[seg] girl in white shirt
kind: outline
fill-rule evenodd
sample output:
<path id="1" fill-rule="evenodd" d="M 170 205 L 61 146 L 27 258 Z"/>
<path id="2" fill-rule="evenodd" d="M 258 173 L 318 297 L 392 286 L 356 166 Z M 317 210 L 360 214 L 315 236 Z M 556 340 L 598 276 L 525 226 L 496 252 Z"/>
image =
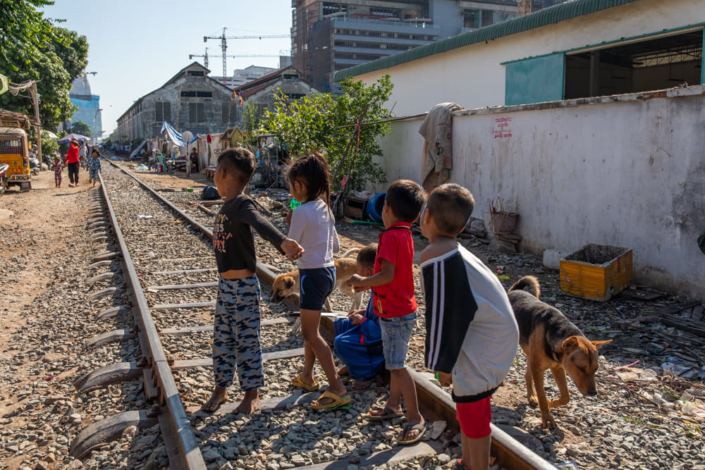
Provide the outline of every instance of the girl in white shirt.
<path id="1" fill-rule="evenodd" d="M 338 378 L 331 350 L 319 332 L 319 325 L 322 308 L 327 298 L 335 288 L 336 277 L 333 253 L 339 252 L 339 242 L 335 226 L 335 221 L 330 205 L 330 180 L 327 160 L 319 153 L 313 153 L 296 159 L 287 173 L 291 195 L 302 204 L 293 211 L 288 238 L 296 240 L 305 250 L 298 262 L 300 291 L 300 315 L 305 346 L 304 369 L 292 383 L 309 391 L 316 391 L 321 387 L 313 375 L 314 362 L 318 360 L 328 380 L 328 390 L 316 401 L 312 402 L 312 408 L 320 410 L 350 409 L 350 398 L 345 387 Z"/>

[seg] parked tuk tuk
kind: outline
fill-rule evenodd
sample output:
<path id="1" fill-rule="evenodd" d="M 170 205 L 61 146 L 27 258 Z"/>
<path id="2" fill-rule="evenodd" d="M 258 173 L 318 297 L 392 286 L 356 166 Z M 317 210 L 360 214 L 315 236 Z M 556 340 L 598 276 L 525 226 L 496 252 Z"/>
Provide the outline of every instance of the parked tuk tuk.
<path id="1" fill-rule="evenodd" d="M 23 191 L 29 191 L 31 188 L 31 170 L 29 162 L 29 156 L 28 139 L 25 130 L 29 128 L 30 122 L 27 116 L 17 113 L 12 113 L 0 110 L 0 164 L 7 164 L 9 167 L 2 182 L 8 186 L 17 185 Z"/>

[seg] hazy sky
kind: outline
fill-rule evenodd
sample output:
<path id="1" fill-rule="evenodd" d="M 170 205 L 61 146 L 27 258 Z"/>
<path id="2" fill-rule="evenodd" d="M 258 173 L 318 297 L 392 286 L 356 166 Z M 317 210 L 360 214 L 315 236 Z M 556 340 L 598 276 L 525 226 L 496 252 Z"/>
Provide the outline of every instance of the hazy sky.
<path id="1" fill-rule="evenodd" d="M 223 26 L 228 28 L 225 35 L 236 36 L 268 33 L 289 35 L 291 24 L 291 0 L 171 0 L 56 0 L 54 5 L 45 8 L 46 17 L 67 20 L 60 25 L 86 36 L 90 45 L 87 71 L 98 73 L 89 77 L 92 93 L 100 96 L 104 137 L 108 136 L 117 125 L 115 120 L 140 97 L 158 88 L 190 62 L 189 54 L 204 54 L 206 46 L 210 56 L 221 55 L 220 40 L 203 41 L 203 36 L 221 36 Z M 287 39 L 228 40 L 228 55 L 263 54 L 278 55 L 280 50 L 290 50 L 291 42 Z M 278 68 L 278 58 L 227 58 L 228 74 L 252 64 Z M 209 68 L 214 76 L 222 76 L 222 59 L 210 57 Z M 194 58 L 202 63 L 203 58 Z"/>

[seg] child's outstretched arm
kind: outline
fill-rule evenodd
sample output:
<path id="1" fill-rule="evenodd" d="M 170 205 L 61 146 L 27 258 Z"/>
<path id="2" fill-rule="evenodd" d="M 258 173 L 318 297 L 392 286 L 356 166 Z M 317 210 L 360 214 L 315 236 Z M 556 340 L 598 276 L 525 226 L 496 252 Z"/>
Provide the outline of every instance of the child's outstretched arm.
<path id="1" fill-rule="evenodd" d="M 294 240 L 288 238 L 284 235 L 265 218 L 261 215 L 251 200 L 243 201 L 241 212 L 241 216 L 242 220 L 256 230 L 263 238 L 269 242 L 282 253 L 292 260 L 298 259 L 303 253 L 303 248 Z"/>
<path id="2" fill-rule="evenodd" d="M 385 259 L 380 260 L 381 266 L 381 270 L 376 274 L 367 278 L 354 274 L 348 281 L 348 285 L 354 287 L 355 292 L 360 292 L 368 289 L 372 287 L 377 287 L 391 283 L 394 278 L 395 270 L 395 265 Z"/>

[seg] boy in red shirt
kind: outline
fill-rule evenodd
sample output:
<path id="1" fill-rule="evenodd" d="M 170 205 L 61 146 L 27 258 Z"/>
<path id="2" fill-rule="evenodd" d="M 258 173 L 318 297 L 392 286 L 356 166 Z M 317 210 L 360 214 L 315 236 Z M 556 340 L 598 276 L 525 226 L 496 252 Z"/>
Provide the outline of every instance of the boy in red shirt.
<path id="1" fill-rule="evenodd" d="M 368 415 L 370 419 L 387 419 L 402 416 L 401 397 L 403 396 L 407 409 L 407 423 L 398 442 L 401 445 L 413 444 L 421 439 L 426 430 L 424 420 L 419 411 L 414 382 L 404 364 L 417 314 L 413 273 L 414 246 L 411 231 L 411 224 L 417 220 L 424 201 L 424 193 L 419 185 L 409 180 L 399 180 L 390 185 L 386 194 L 382 218 L 387 230 L 380 235 L 373 276 L 364 278 L 356 274 L 347 282 L 358 291 L 373 288 L 375 314 L 379 316 L 386 366 L 391 375 L 389 397 L 383 409 L 372 409 Z"/>

